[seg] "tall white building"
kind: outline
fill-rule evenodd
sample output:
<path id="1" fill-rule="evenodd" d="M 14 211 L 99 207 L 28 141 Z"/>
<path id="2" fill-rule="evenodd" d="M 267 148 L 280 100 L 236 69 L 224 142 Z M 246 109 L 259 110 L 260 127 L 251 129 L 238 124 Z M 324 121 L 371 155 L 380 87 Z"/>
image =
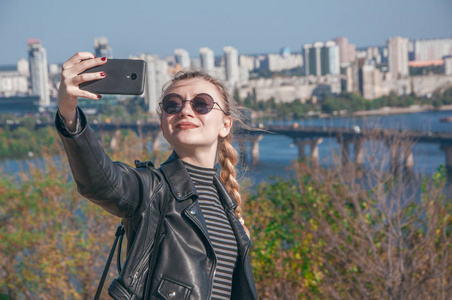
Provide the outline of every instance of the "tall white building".
<path id="1" fill-rule="evenodd" d="M 223 48 L 224 55 L 225 69 L 225 73 L 227 82 L 232 86 L 236 86 L 240 79 L 239 60 L 238 51 L 234 47 L 228 46 Z"/>
<path id="2" fill-rule="evenodd" d="M 388 63 L 389 71 L 393 80 L 395 80 L 407 77 L 409 75 L 408 56 L 408 46 L 409 40 L 406 38 L 398 37 L 394 37 L 389 39 L 387 43 L 388 49 Z"/>
<path id="3" fill-rule="evenodd" d="M 42 45 L 40 40 L 36 39 L 29 39 L 27 43 L 28 43 L 28 48 L 29 64 L 31 80 L 32 94 L 40 97 L 39 106 L 43 108 L 50 105 L 49 80 L 48 71 L 46 50 Z"/>
<path id="4" fill-rule="evenodd" d="M 199 52 L 201 64 L 201 68 L 203 68 L 207 73 L 211 73 L 215 68 L 215 59 L 213 50 L 210 50 L 212 49 L 205 47 L 203 47 L 199 49 Z"/>
<path id="5" fill-rule="evenodd" d="M 368 100 L 372 100 L 382 96 L 381 91 L 381 78 L 382 76 L 380 71 L 375 66 L 375 61 L 370 61 L 363 65 L 361 72 L 361 84 L 360 88 L 363 98 Z"/>
<path id="6" fill-rule="evenodd" d="M 156 114 L 156 113 L 160 100 L 162 88 L 165 83 L 169 81 L 168 67 L 168 63 L 164 60 L 160 60 L 157 55 L 144 54 L 139 57 L 146 62 L 146 73 L 145 98 L 145 102 L 147 105 L 147 111 L 152 114 Z"/>
<path id="7" fill-rule="evenodd" d="M 334 41 L 331 41 L 326 42 L 324 47 L 321 48 L 321 75 L 329 74 L 335 76 L 339 75 L 340 71 L 340 61 L 339 48 Z"/>
<path id="8" fill-rule="evenodd" d="M 174 52 L 175 60 L 177 64 L 179 64 L 182 69 L 189 69 L 191 64 L 190 61 L 190 59 L 188 51 L 184 49 L 175 49 Z"/>
<path id="9" fill-rule="evenodd" d="M 112 48 L 109 46 L 107 37 L 97 37 L 95 38 L 94 39 L 94 48 L 96 57 L 102 57 L 113 58 Z"/>

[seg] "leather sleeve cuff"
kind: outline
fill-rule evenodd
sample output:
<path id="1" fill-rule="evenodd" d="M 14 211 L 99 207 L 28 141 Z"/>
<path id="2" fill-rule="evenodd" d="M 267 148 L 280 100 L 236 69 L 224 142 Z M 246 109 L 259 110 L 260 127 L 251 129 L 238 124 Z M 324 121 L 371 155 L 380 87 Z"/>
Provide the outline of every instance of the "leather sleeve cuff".
<path id="1" fill-rule="evenodd" d="M 77 106 L 76 115 L 76 129 L 74 132 L 70 131 L 69 130 L 66 125 L 63 118 L 58 110 L 55 117 L 55 126 L 56 128 L 64 137 L 75 138 L 83 132 L 86 128 L 87 124 L 87 120 L 85 115 L 82 110 L 78 107 Z"/>

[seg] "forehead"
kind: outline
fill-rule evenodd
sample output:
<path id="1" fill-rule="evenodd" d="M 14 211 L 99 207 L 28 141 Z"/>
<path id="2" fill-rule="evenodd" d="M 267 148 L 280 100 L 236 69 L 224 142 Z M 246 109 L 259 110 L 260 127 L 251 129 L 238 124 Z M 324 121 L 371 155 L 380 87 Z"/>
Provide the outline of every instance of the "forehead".
<path id="1" fill-rule="evenodd" d="M 201 78 L 193 78 L 189 79 L 186 79 L 178 81 L 174 83 L 166 90 L 165 94 L 176 93 L 186 99 L 190 99 L 196 95 L 202 93 L 206 93 L 212 96 L 216 100 L 222 100 L 218 88 L 214 84 Z"/>

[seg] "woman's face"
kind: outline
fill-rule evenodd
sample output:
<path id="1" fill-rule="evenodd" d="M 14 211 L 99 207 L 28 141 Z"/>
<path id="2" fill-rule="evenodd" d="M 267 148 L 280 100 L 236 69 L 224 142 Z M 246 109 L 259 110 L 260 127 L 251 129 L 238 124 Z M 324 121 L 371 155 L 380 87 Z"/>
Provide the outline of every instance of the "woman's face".
<path id="1" fill-rule="evenodd" d="M 232 119 L 221 111 L 216 104 L 212 110 L 206 114 L 195 114 L 189 101 L 183 103 L 182 110 L 175 114 L 169 114 L 162 110 L 161 125 L 162 131 L 165 138 L 175 149 L 178 154 L 179 151 L 190 152 L 199 150 L 203 151 L 208 150 L 216 151 L 217 147 L 218 137 L 225 137 L 229 134 L 232 124 Z M 201 78 L 193 78 L 179 81 L 173 84 L 165 93 L 165 95 L 172 93 L 178 94 L 185 100 L 191 100 L 197 95 L 203 93 L 209 94 L 224 110 L 225 103 L 215 85 Z"/>

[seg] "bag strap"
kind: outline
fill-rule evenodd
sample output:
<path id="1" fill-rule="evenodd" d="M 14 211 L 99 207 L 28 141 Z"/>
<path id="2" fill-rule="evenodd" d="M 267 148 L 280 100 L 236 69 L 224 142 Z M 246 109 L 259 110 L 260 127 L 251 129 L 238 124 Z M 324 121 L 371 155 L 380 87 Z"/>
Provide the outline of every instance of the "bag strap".
<path id="1" fill-rule="evenodd" d="M 124 234 L 124 228 L 123 223 L 121 220 L 121 225 L 118 226 L 116 230 L 114 243 L 113 244 L 109 255 L 105 266 L 103 272 L 102 276 L 97 289 L 96 294 L 94 298 L 96 300 L 98 300 L 100 296 L 106 277 L 108 273 L 111 262 L 118 242 L 118 238 L 120 241 L 118 251 L 118 271 L 120 272 L 121 267 L 120 264 L 120 258 L 121 246 Z"/>

